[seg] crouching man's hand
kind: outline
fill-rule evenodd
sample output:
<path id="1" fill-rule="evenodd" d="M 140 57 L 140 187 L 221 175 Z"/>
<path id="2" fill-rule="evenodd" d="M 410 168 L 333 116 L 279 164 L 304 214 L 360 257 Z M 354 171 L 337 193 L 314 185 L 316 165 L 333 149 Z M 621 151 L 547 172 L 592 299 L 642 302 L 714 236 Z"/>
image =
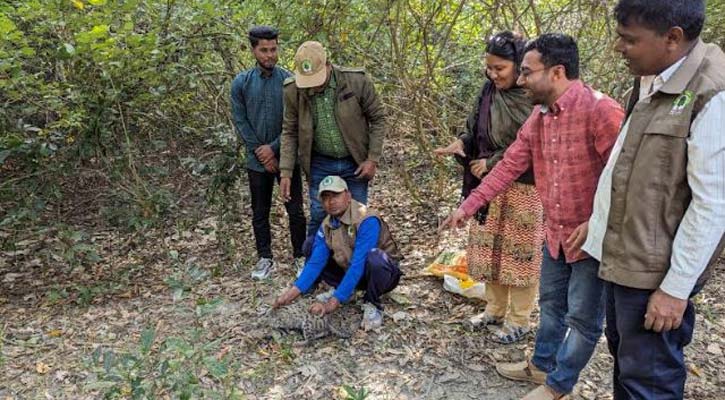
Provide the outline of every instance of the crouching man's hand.
<path id="1" fill-rule="evenodd" d="M 286 290 L 283 294 L 276 298 L 272 306 L 275 309 L 289 304 L 293 302 L 301 293 L 299 289 L 295 286 L 293 286 Z"/>
<path id="2" fill-rule="evenodd" d="M 338 299 L 332 296 L 326 303 L 316 302 L 310 307 L 309 312 L 317 315 L 324 316 L 325 314 L 329 314 L 335 311 L 340 305 Z"/>

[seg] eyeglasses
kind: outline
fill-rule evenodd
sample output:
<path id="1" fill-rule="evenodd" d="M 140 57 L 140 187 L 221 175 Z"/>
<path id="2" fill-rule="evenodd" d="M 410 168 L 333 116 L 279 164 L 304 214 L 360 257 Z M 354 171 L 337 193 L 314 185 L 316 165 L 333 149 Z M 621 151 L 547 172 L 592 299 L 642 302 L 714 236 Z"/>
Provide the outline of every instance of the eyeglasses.
<path id="1" fill-rule="evenodd" d="M 532 74 L 549 69 L 551 67 L 546 67 L 539 69 L 535 70 L 531 70 L 527 68 L 525 68 L 521 69 L 519 75 L 525 80 L 527 80 Z"/>

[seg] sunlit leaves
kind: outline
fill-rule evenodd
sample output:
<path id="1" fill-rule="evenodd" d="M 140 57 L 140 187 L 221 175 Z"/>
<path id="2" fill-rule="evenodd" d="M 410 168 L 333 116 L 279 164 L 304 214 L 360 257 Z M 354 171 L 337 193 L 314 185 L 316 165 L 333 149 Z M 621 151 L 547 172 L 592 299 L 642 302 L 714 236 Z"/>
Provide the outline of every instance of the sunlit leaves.
<path id="1" fill-rule="evenodd" d="M 78 43 L 85 44 L 91 43 L 98 40 L 107 38 L 109 34 L 109 25 L 96 25 L 90 30 L 85 32 L 81 32 L 76 35 L 76 39 Z"/>
<path id="2" fill-rule="evenodd" d="M 21 32 L 17 30 L 15 23 L 6 16 L 0 13 L 0 39 L 7 41 L 14 41 L 19 39 L 23 36 Z"/>

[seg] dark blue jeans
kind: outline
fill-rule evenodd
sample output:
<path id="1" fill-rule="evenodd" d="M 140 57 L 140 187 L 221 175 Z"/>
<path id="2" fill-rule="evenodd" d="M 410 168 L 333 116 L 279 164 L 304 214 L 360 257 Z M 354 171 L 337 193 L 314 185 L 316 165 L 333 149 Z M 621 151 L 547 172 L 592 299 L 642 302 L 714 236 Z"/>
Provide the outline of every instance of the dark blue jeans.
<path id="1" fill-rule="evenodd" d="M 320 182 L 327 176 L 332 175 L 340 176 L 346 183 L 353 199 L 367 205 L 368 181 L 356 178 L 354 173 L 358 166 L 352 158 L 348 157 L 340 159 L 332 158 L 317 154 L 313 154 L 311 159 L 309 196 L 310 202 L 310 219 L 308 225 L 307 234 L 308 238 L 316 233 L 320 225 L 326 214 L 318 198 L 318 191 Z"/>
<path id="2" fill-rule="evenodd" d="M 546 384 L 560 393 L 570 393 L 578 380 L 580 373 L 591 357 L 602 333 L 604 316 L 603 283 L 598 277 L 599 262 L 591 258 L 568 264 L 562 250 L 558 259 L 553 259 L 544 245 L 540 284 L 540 320 L 535 343 L 535 351 L 531 362 L 539 369 L 547 373 Z"/>
<path id="3" fill-rule="evenodd" d="M 695 311 L 693 303 L 689 301 L 680 328 L 666 332 L 658 333 L 644 328 L 645 315 L 649 298 L 653 291 L 630 288 L 605 281 L 607 327 L 605 332 L 610 353 L 614 356 L 613 386 L 614 400 L 668 400 L 683 399 L 686 376 L 686 366 L 684 360 L 683 348 L 692 340 L 695 320 Z M 693 295 L 700 289 L 696 288 Z"/>
<path id="4" fill-rule="evenodd" d="M 357 290 L 365 290 L 364 301 L 371 303 L 381 310 L 382 306 L 380 301 L 380 297 L 396 288 L 402 275 L 398 262 L 389 257 L 387 253 L 382 250 L 377 248 L 373 248 L 367 254 L 364 274 L 357 286 Z M 346 270 L 337 265 L 331 256 L 327 265 L 323 270 L 317 283 L 321 280 L 331 286 L 336 288 L 341 282 L 344 277 Z"/>

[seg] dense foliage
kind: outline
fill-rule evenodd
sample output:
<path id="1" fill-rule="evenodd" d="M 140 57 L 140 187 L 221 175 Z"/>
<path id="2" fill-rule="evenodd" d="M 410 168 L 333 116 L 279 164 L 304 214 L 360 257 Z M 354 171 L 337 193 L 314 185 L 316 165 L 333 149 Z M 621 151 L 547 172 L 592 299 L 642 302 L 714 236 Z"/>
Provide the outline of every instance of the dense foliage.
<path id="1" fill-rule="evenodd" d="M 335 63 L 367 67 L 376 80 L 389 113 L 397 121 L 390 137 L 414 136 L 422 151 L 448 139 L 460 126 L 468 104 L 480 85 L 484 38 L 501 29 L 515 29 L 530 37 L 545 31 L 564 31 L 579 38 L 585 80 L 615 97 L 621 97 L 629 78 L 611 48 L 613 38 L 612 1 L 586 0 L 565 1 L 503 0 L 293 0 L 284 2 L 215 0 L 186 1 L 170 0 L 11 0 L 0 3 L 0 193 L 0 226 L 14 226 L 46 210 L 49 202 L 61 203 L 72 186 L 59 184 L 64 181 L 88 182 L 92 174 L 98 187 L 103 187 L 108 221 L 137 228 L 174 207 L 176 193 L 162 184 L 163 177 L 174 173 L 169 158 L 194 174 L 235 171 L 235 137 L 229 114 L 228 84 L 238 71 L 253 64 L 244 34 L 252 24 L 272 24 L 281 28 L 282 64 L 289 67 L 297 44 L 313 38 L 327 44 Z M 723 18 L 722 1 L 710 1 L 707 37 L 716 40 Z M 218 173 L 213 188 L 226 187 L 233 179 Z"/>

